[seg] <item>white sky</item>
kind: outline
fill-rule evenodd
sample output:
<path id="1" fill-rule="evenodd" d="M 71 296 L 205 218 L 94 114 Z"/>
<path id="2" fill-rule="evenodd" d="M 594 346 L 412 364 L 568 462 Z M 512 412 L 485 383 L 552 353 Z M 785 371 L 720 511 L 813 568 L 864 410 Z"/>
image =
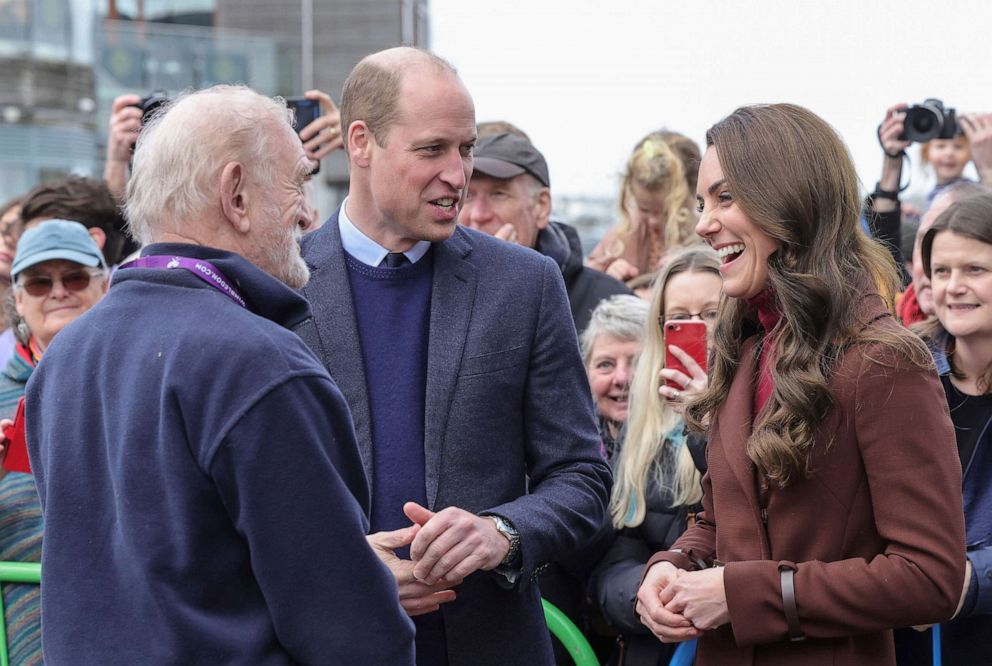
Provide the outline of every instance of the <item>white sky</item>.
<path id="1" fill-rule="evenodd" d="M 763 0 L 612 0 L 431 0 L 432 49 L 455 64 L 474 98 L 478 120 L 505 119 L 521 127 L 548 159 L 554 194 L 614 196 L 625 159 L 639 137 L 661 126 L 683 132 L 701 144 L 707 128 L 739 105 L 760 102 L 792 102 L 806 106 L 835 126 L 850 148 L 864 186 L 871 190 L 879 176 L 881 155 L 874 132 L 889 104 L 937 97 L 960 111 L 992 111 L 992 0 Z M 913 192 L 928 184 L 913 151 Z"/>

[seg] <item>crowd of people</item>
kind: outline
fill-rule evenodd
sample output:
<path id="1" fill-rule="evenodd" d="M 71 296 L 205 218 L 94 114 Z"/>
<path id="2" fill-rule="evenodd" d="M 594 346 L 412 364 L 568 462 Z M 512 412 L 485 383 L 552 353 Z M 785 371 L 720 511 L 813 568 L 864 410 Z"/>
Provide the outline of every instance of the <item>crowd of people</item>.
<path id="1" fill-rule="evenodd" d="M 525 131 L 506 121 L 477 123 L 471 95 L 451 65 L 428 51 L 403 47 L 367 55 L 346 79 L 338 107 L 326 92 L 308 91 L 324 113 L 297 133 L 285 101 L 229 85 L 185 93 L 144 115 L 140 95 L 123 95 L 113 104 L 104 179 L 73 177 L 43 183 L 0 208 L 0 275 L 6 285 L 0 346 L 0 424 L 7 461 L 26 445 L 29 467 L 0 469 L 0 560 L 42 562 L 44 586 L 4 584 L 10 663 L 568 664 L 572 657 L 546 631 L 541 597 L 569 615 L 607 665 L 667 664 L 679 643 L 696 641 L 695 664 L 930 664 L 984 664 L 992 653 L 992 194 L 992 114 L 961 114 L 948 133 L 921 145 L 937 184 L 922 207 L 900 201 L 911 108 L 893 104 L 877 128 L 883 167 L 874 192 L 861 191 L 847 147 L 825 119 L 791 103 L 740 107 L 712 124 L 703 147 L 670 128 L 650 132 L 634 146 L 619 181 L 617 221 L 585 259 L 577 230 L 553 212 L 549 163 Z M 343 149 L 350 179 L 347 197 L 324 222 L 307 196 L 314 161 Z M 971 160 L 982 182 L 963 176 Z"/>

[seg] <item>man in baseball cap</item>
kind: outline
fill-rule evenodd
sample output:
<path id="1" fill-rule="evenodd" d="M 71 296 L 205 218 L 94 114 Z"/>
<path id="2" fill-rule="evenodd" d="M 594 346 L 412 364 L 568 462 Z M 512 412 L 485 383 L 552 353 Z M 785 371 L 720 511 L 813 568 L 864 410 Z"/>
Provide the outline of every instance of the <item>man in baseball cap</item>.
<path id="1" fill-rule="evenodd" d="M 580 239 L 575 229 L 561 221 L 553 220 L 549 170 L 545 158 L 522 133 L 504 132 L 488 135 L 481 132 L 474 154 L 474 168 L 459 221 L 464 225 L 535 250 L 554 259 L 562 271 L 570 303 L 572 315 L 579 333 L 587 326 L 592 311 L 600 300 L 615 294 L 632 293 L 622 283 L 607 275 L 584 266 Z"/>

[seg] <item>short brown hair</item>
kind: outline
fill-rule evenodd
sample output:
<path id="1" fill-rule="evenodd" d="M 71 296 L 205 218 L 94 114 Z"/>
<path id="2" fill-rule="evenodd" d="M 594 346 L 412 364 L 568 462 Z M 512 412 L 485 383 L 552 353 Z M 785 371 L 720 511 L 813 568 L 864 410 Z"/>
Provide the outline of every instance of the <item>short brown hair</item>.
<path id="1" fill-rule="evenodd" d="M 107 238 L 103 250 L 107 265 L 119 264 L 128 238 L 124 230 L 124 220 L 117 202 L 103 181 L 93 178 L 71 176 L 66 178 L 40 184 L 26 195 L 22 204 L 21 219 L 26 223 L 38 218 L 59 218 L 78 222 L 89 228 L 100 228 Z"/>
<path id="2" fill-rule="evenodd" d="M 365 122 L 379 145 L 384 146 L 391 125 L 395 122 L 399 112 L 399 98 L 404 66 L 416 59 L 433 65 L 440 70 L 456 74 L 455 68 L 445 60 L 426 50 L 410 47 L 403 47 L 410 52 L 397 62 L 384 62 L 380 52 L 365 57 L 355 66 L 345 81 L 342 93 L 340 110 L 342 134 L 347 136 L 348 129 L 353 122 L 360 120 Z"/>

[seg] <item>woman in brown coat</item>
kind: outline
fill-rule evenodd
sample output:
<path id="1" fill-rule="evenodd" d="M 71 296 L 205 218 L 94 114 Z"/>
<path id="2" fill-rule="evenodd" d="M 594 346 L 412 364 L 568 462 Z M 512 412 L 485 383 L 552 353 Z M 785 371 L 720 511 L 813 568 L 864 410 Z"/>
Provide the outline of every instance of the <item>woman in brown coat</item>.
<path id="1" fill-rule="evenodd" d="M 895 664 L 891 628 L 943 621 L 953 615 L 961 597 L 965 567 L 960 465 L 941 387 L 925 347 L 892 318 L 888 302 L 898 283 L 895 268 L 885 249 L 859 231 L 859 194 L 853 164 L 839 137 L 822 119 L 796 105 L 742 107 L 709 130 L 698 182 L 699 233 L 720 254 L 725 296 L 715 334 L 715 356 L 709 389 L 687 408 L 687 422 L 709 433 L 703 506 L 697 521 L 669 550 L 657 553 L 647 565 L 636 608 L 643 623 L 664 642 L 700 637 L 696 666 L 732 664 L 870 665 Z"/>

